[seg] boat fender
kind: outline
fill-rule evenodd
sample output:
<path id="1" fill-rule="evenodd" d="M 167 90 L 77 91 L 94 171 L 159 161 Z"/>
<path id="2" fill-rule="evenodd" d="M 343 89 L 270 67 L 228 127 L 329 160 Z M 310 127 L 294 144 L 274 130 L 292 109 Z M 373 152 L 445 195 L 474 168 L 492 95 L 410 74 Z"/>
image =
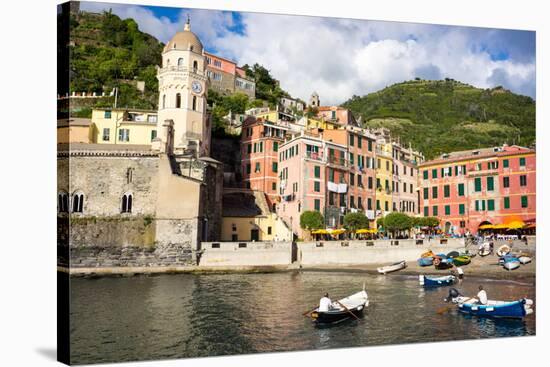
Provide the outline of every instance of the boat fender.
<path id="1" fill-rule="evenodd" d="M 489 312 L 494 311 L 494 307 L 487 307 L 486 310 L 487 311 Z"/>
<path id="2" fill-rule="evenodd" d="M 424 283 L 424 275 L 419 275 L 419 282 L 422 286 Z"/>
<path id="3" fill-rule="evenodd" d="M 533 312 L 533 310 L 529 308 L 529 309 L 524 310 L 526 311 L 526 315 L 532 314 Z"/>
<path id="4" fill-rule="evenodd" d="M 533 305 L 533 301 L 530 299 L 523 299 L 524 303 L 524 304 L 529 305 Z"/>

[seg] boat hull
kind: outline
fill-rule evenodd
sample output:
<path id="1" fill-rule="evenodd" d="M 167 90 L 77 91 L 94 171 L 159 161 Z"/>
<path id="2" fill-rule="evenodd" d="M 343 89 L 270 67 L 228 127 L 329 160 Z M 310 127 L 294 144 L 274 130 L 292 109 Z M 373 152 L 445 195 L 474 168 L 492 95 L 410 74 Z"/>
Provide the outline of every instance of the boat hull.
<path id="1" fill-rule="evenodd" d="M 529 263 L 532 262 L 532 258 L 527 256 L 520 256 L 518 259 L 520 263 L 524 265 Z"/>
<path id="2" fill-rule="evenodd" d="M 453 261 L 454 265 L 459 266 L 461 266 L 469 264 L 471 261 L 471 260 L 469 256 L 460 256 L 453 258 Z"/>
<path id="3" fill-rule="evenodd" d="M 532 301 L 527 299 L 520 299 L 520 300 L 509 302 L 501 302 L 489 301 L 487 305 L 483 305 L 476 303 L 458 303 L 458 310 L 463 313 L 481 317 L 500 318 L 515 318 L 520 319 L 533 312 L 531 308 Z"/>
<path id="4" fill-rule="evenodd" d="M 429 266 L 433 265 L 433 257 L 422 257 L 417 260 L 418 265 L 423 267 L 425 266 Z"/>
<path id="5" fill-rule="evenodd" d="M 403 269 L 406 267 L 406 262 L 404 261 L 400 261 L 402 262 L 394 263 L 394 264 L 382 267 L 380 267 L 376 270 L 381 274 L 385 274 Z"/>
<path id="6" fill-rule="evenodd" d="M 503 267 L 507 270 L 514 270 L 520 267 L 520 262 L 519 260 L 517 261 L 508 261 L 504 262 Z"/>
<path id="7" fill-rule="evenodd" d="M 315 323 L 321 325 L 326 325 L 339 323 L 354 317 L 350 313 L 344 310 L 335 312 L 330 311 L 328 312 L 324 312 L 314 311 L 311 316 Z M 349 309 L 351 313 L 357 317 L 362 318 L 365 306 L 359 306 L 352 309 Z"/>
<path id="8" fill-rule="evenodd" d="M 451 275 L 442 277 L 430 277 L 422 275 L 420 275 L 419 278 L 419 283 L 425 288 L 431 288 L 436 287 L 447 286 L 451 285 L 456 281 L 456 277 Z"/>

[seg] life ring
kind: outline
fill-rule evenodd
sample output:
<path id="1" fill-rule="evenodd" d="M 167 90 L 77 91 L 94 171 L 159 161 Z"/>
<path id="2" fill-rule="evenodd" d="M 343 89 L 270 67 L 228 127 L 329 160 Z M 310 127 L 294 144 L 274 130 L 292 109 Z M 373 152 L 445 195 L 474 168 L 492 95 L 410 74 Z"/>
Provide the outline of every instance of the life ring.
<path id="1" fill-rule="evenodd" d="M 436 266 L 436 267 L 440 265 L 441 261 L 441 258 L 439 257 L 435 257 L 433 261 L 434 266 Z"/>

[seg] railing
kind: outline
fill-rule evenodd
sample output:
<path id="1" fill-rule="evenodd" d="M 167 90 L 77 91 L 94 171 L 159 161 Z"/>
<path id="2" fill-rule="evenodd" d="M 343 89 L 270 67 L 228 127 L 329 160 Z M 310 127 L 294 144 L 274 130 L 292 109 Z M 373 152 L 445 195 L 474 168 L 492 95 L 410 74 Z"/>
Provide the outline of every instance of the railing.
<path id="1" fill-rule="evenodd" d="M 306 158 L 319 161 L 323 161 L 323 157 L 322 153 L 314 152 L 308 151 L 310 152 L 306 152 Z"/>
<path id="2" fill-rule="evenodd" d="M 329 156 L 328 158 L 328 162 L 329 164 L 333 164 L 345 167 L 347 167 L 347 163 L 345 159 L 340 157 L 341 158 L 339 158 L 335 156 Z"/>
<path id="3" fill-rule="evenodd" d="M 184 66 L 167 66 L 165 67 L 159 67 L 157 70 L 157 75 L 160 75 L 169 72 L 190 72 L 194 73 L 198 75 L 206 76 L 206 72 L 203 71 L 195 68 L 191 68 Z"/>

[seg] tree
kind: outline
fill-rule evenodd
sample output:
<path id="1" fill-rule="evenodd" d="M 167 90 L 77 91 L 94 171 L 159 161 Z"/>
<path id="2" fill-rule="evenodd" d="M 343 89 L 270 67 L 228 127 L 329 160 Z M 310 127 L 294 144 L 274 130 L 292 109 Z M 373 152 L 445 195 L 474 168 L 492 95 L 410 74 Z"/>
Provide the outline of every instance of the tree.
<path id="1" fill-rule="evenodd" d="M 435 217 L 425 217 L 424 220 L 425 220 L 424 225 L 428 227 L 433 228 L 437 227 L 439 224 L 440 223 L 439 218 Z"/>
<path id="2" fill-rule="evenodd" d="M 378 218 L 376 222 L 378 228 L 379 227 L 384 227 L 384 217 L 379 217 L 381 218 Z"/>
<path id="3" fill-rule="evenodd" d="M 344 216 L 344 227 L 349 230 L 351 231 L 355 231 L 361 229 L 368 228 L 369 224 L 369 221 L 367 217 L 362 213 L 349 213 Z"/>
<path id="4" fill-rule="evenodd" d="M 384 221 L 385 229 L 394 233 L 397 231 L 404 231 L 408 230 L 412 228 L 413 222 L 412 218 L 406 214 L 397 212 L 394 212 L 389 214 L 384 217 Z"/>
<path id="5" fill-rule="evenodd" d="M 324 217 L 320 212 L 316 211 L 304 211 L 300 217 L 300 228 L 310 231 L 318 229 L 324 228 L 325 224 L 324 223 Z"/>

